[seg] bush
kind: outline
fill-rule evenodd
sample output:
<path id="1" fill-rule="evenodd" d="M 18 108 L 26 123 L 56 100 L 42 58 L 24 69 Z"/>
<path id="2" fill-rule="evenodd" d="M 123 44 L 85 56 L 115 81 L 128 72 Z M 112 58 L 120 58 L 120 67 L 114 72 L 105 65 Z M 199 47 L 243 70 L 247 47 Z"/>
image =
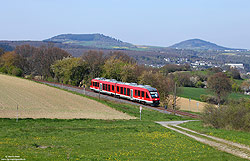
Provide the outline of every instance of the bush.
<path id="1" fill-rule="evenodd" d="M 205 84 L 200 81 L 197 81 L 195 85 L 196 88 L 204 88 Z"/>
<path id="2" fill-rule="evenodd" d="M 23 75 L 23 71 L 19 68 L 14 67 L 14 68 L 11 69 L 11 73 L 12 75 L 21 77 Z"/>
<path id="3" fill-rule="evenodd" d="M 7 68 L 3 66 L 3 67 L 0 68 L 0 73 L 4 73 L 7 74 L 8 72 Z"/>
<path id="4" fill-rule="evenodd" d="M 204 122 L 205 124 L 218 128 L 232 129 L 239 130 L 250 131 L 250 100 L 248 99 L 242 99 L 238 101 L 232 100 L 229 104 L 225 106 L 217 107 L 213 105 L 207 105 L 202 113 L 201 118 Z"/>
<path id="5" fill-rule="evenodd" d="M 52 82 L 55 82 L 54 78 L 50 77 L 48 77 L 47 76 L 46 81 Z"/>
<path id="6" fill-rule="evenodd" d="M 29 75 L 25 75 L 25 78 L 28 79 L 33 79 L 35 77 L 31 74 Z"/>
<path id="7" fill-rule="evenodd" d="M 218 104 L 217 98 L 215 96 L 207 95 L 202 94 L 201 96 L 200 94 L 200 97 L 201 101 L 206 102 L 212 104 Z M 224 100 L 223 103 L 225 102 Z"/>

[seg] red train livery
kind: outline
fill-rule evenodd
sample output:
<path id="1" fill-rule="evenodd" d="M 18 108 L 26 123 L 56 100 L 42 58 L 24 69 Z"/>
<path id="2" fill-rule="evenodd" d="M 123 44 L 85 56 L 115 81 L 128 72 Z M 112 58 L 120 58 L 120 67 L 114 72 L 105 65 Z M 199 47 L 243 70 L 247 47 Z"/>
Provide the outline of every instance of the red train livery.
<path id="1" fill-rule="evenodd" d="M 148 104 L 152 106 L 158 106 L 160 102 L 160 98 L 157 89 L 152 87 L 148 85 L 138 85 L 135 83 L 130 83 L 120 82 L 113 79 L 97 78 L 91 80 L 91 84 L 90 89 L 96 92 L 99 92 L 104 94 L 108 94 L 119 98 L 119 97 L 134 101 L 140 102 L 144 104 Z"/>

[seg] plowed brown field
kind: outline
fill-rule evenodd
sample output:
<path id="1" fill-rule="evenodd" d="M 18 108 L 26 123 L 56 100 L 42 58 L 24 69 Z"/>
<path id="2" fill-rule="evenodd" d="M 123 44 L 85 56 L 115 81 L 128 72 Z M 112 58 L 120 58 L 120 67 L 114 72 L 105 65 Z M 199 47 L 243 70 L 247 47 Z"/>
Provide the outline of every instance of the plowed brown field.
<path id="1" fill-rule="evenodd" d="M 17 115 L 17 104 L 18 106 L 18 114 L 19 118 L 53 118 L 66 119 L 79 118 L 102 119 L 133 119 L 135 118 L 123 113 L 115 110 L 107 106 L 93 100 L 76 95 L 65 91 L 34 82 L 27 80 L 1 74 L 0 75 L 0 118 L 15 118 Z"/>

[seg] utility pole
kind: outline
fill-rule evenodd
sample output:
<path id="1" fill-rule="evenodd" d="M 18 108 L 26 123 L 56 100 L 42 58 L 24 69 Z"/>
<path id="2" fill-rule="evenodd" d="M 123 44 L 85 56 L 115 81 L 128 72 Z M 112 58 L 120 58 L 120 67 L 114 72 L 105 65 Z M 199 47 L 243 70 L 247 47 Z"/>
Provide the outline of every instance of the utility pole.
<path id="1" fill-rule="evenodd" d="M 173 105 L 174 114 L 175 116 L 176 104 L 176 90 L 177 86 L 176 88 L 177 84 L 175 81 L 174 94 L 174 107 Z"/>

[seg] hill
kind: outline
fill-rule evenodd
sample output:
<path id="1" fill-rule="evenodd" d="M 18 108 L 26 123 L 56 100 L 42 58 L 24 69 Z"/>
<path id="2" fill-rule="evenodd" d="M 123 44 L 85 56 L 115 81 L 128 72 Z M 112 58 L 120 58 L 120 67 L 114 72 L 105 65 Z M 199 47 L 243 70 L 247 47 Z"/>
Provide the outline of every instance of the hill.
<path id="1" fill-rule="evenodd" d="M 189 40 L 183 41 L 179 43 L 175 44 L 171 46 L 170 47 L 170 48 L 181 49 L 200 50 L 244 50 L 242 49 L 237 49 L 229 48 L 217 45 L 217 44 L 206 41 L 199 39 L 191 39 Z"/>
<path id="2" fill-rule="evenodd" d="M 100 103 L 90 99 L 77 95 L 61 90 L 27 80 L 1 74 L 0 75 L 0 118 L 15 118 L 17 105 L 18 105 L 19 109 L 19 113 L 18 111 L 19 118 L 52 118 L 67 119 L 78 118 L 101 119 L 130 119 L 134 118 L 124 113 L 117 111 L 112 108 Z"/>
<path id="3" fill-rule="evenodd" d="M 111 37 L 103 35 L 104 34 L 61 34 L 45 40 L 43 41 L 48 42 L 59 42 L 65 44 L 71 44 L 84 46 L 101 48 L 112 49 L 112 48 L 117 49 L 124 49 L 135 48 L 137 47 L 133 45 Z"/>

